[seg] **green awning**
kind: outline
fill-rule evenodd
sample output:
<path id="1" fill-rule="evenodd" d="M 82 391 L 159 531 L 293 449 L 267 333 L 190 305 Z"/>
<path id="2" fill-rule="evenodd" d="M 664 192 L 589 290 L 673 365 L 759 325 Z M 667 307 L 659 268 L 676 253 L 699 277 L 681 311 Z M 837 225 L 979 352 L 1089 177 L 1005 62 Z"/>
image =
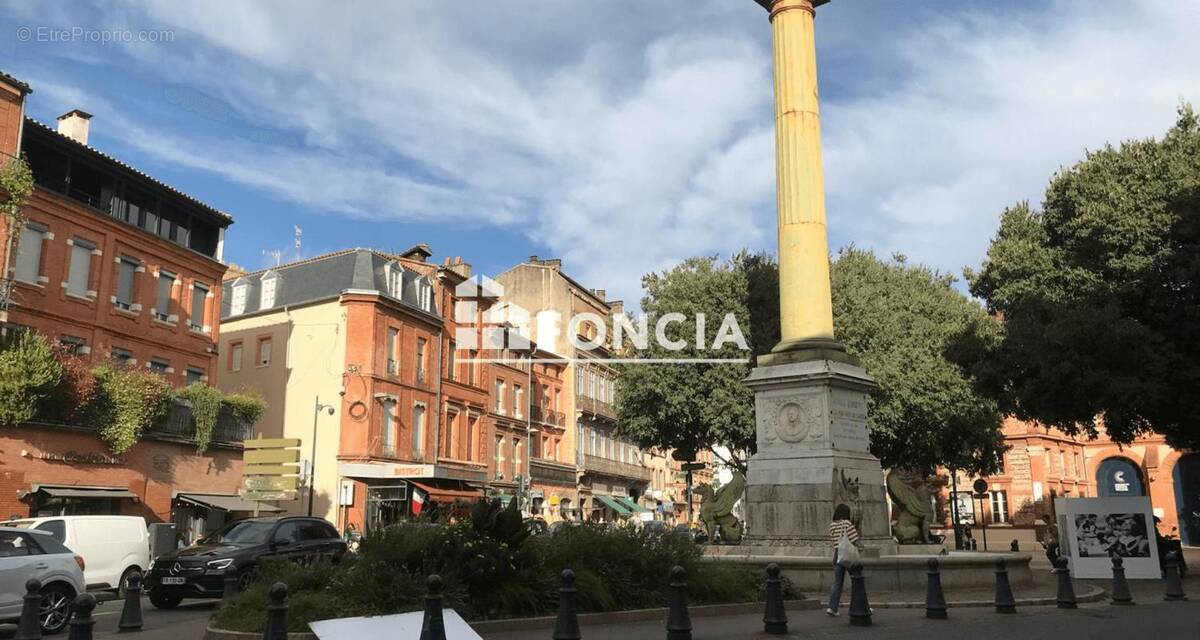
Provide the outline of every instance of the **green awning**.
<path id="1" fill-rule="evenodd" d="M 650 510 L 642 506 L 630 498 L 622 496 L 619 496 L 615 498 L 621 503 L 625 505 L 634 511 L 639 513 L 644 512 L 649 512 Z"/>
<path id="2" fill-rule="evenodd" d="M 625 506 L 611 497 L 603 495 L 596 495 L 595 498 L 605 505 L 616 511 L 619 516 L 628 516 L 634 513 Z"/>

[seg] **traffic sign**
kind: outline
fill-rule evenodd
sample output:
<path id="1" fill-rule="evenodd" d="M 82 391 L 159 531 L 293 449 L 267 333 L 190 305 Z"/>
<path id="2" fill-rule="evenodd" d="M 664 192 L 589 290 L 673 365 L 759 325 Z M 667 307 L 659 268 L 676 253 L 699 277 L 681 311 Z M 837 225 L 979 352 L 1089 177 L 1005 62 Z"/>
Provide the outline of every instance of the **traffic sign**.
<path id="1" fill-rule="evenodd" d="M 295 491 L 298 487 L 298 476 L 246 476 L 244 479 L 244 488 L 248 491 Z"/>
<path id="2" fill-rule="evenodd" d="M 271 476 L 277 476 L 296 475 L 300 472 L 298 465 L 280 464 L 276 465 L 266 464 L 247 464 L 244 468 L 244 475 L 249 476 L 256 476 L 260 475 Z"/>
<path id="3" fill-rule="evenodd" d="M 692 471 L 703 470 L 707 465 L 703 462 L 688 462 L 681 465 L 681 469 L 685 471 Z"/>
<path id="4" fill-rule="evenodd" d="M 240 495 L 244 500 L 256 502 L 269 501 L 281 501 L 294 500 L 298 499 L 298 493 L 295 491 L 249 491 L 243 490 Z"/>
<path id="5" fill-rule="evenodd" d="M 291 463 L 299 462 L 300 458 L 300 451 L 297 449 L 256 449 L 244 451 L 243 459 L 246 464 L 268 464 Z"/>
<path id="6" fill-rule="evenodd" d="M 297 438 L 277 438 L 271 439 L 257 438 L 242 441 L 245 449 L 277 449 L 296 448 L 301 445 L 301 440 Z"/>
<path id="7" fill-rule="evenodd" d="M 243 462 L 243 480 L 242 495 L 244 499 L 253 501 L 276 500 L 295 500 L 298 496 L 297 489 L 300 483 L 300 470 L 299 465 L 301 440 L 296 438 L 257 438 L 244 441 Z"/>
<path id="8" fill-rule="evenodd" d="M 989 486 L 986 480 L 980 478 L 975 480 L 973 484 L 973 488 L 976 494 L 976 497 L 984 497 L 988 490 Z"/>

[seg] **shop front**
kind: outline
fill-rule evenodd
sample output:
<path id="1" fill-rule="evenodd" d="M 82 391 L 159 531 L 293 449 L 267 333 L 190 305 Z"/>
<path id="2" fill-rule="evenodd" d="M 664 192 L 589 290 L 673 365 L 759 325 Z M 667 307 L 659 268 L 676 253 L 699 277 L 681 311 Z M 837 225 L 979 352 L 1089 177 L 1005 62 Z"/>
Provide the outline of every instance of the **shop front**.
<path id="1" fill-rule="evenodd" d="M 343 463 L 338 466 L 344 482 L 353 487 L 343 492 L 339 525 L 344 529 L 351 528 L 364 532 L 381 529 L 393 524 L 424 516 L 439 520 L 448 520 L 465 516 L 474 502 L 485 496 L 481 485 L 463 478 L 443 476 L 455 475 L 444 467 L 432 465 L 410 465 L 376 462 L 362 463 Z"/>
<path id="2" fill-rule="evenodd" d="M 230 522 L 258 515 L 272 515 L 283 512 L 281 508 L 265 503 L 257 503 L 244 500 L 237 494 L 217 494 L 193 492 L 178 492 L 173 498 L 171 522 L 175 525 L 176 538 L 186 546 L 218 530 Z"/>

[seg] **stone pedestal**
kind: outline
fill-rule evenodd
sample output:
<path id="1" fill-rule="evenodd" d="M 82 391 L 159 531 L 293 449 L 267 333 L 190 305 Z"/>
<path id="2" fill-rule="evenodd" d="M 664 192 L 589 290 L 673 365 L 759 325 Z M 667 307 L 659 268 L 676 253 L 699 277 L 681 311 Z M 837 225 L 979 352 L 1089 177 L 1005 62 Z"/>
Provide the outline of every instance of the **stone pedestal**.
<path id="1" fill-rule="evenodd" d="M 891 538 L 883 474 L 879 461 L 870 453 L 867 426 L 867 397 L 876 384 L 862 368 L 849 362 L 824 359 L 789 362 L 786 357 L 775 357 L 753 370 L 746 383 L 755 393 L 757 453 L 749 459 L 745 503 L 747 534 L 743 547 L 771 547 L 791 555 L 831 556 L 833 546 L 828 530 L 836 504 L 847 504 L 869 555 L 895 555 L 897 546 Z"/>

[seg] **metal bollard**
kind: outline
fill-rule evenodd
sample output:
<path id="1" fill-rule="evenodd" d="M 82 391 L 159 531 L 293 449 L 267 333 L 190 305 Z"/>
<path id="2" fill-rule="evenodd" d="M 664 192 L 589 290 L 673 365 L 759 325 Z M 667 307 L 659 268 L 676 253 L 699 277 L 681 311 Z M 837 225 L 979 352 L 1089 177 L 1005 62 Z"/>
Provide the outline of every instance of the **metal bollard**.
<path id="1" fill-rule="evenodd" d="M 863 567 L 861 563 L 854 563 L 849 569 L 851 577 L 851 593 L 849 609 L 849 616 L 850 624 L 856 626 L 870 626 L 872 613 L 868 600 L 863 573 Z"/>
<path id="2" fill-rule="evenodd" d="M 926 617 L 933 619 L 947 619 L 947 607 L 940 579 L 940 561 L 936 558 L 930 558 L 927 562 L 928 569 L 927 574 Z"/>
<path id="3" fill-rule="evenodd" d="M 1058 581 L 1058 585 L 1056 601 L 1058 608 L 1063 609 L 1073 609 L 1077 608 L 1076 598 L 1070 574 L 1067 558 L 1060 556 L 1055 562 L 1055 571 Z"/>
<path id="4" fill-rule="evenodd" d="M 777 564 L 771 563 L 766 567 L 765 608 L 763 619 L 766 634 L 779 635 L 787 634 L 788 622 L 787 615 L 784 607 L 782 581 L 780 577 L 780 569 Z"/>
<path id="5" fill-rule="evenodd" d="M 39 617 L 42 585 L 39 580 L 31 578 L 25 584 L 26 591 L 23 597 L 23 601 L 17 630 L 13 640 L 40 640 L 42 637 Z"/>
<path id="6" fill-rule="evenodd" d="M 142 584 L 142 573 L 134 571 L 129 577 L 124 604 L 118 624 L 118 632 L 139 631 L 143 628 L 143 618 L 141 606 Z"/>
<path id="7" fill-rule="evenodd" d="M 1171 551 L 1165 556 L 1164 565 L 1164 581 L 1165 589 L 1164 600 L 1169 601 L 1179 601 L 1188 600 L 1184 591 L 1179 570 L 1179 552 Z"/>
<path id="8" fill-rule="evenodd" d="M 1134 604 L 1123 566 L 1123 560 L 1120 556 L 1114 555 L 1111 557 L 1113 577 L 1111 595 L 1111 604 L 1116 605 L 1132 605 Z"/>
<path id="9" fill-rule="evenodd" d="M 284 583 L 278 582 L 270 587 L 268 594 L 267 617 L 263 640 L 287 640 L 288 594 L 288 588 Z"/>
<path id="10" fill-rule="evenodd" d="M 68 636 L 68 640 L 92 640 L 95 621 L 91 614 L 96 605 L 96 599 L 91 593 L 84 593 L 77 596 L 74 601 L 73 616 L 70 622 L 70 628 Z"/>
<path id="11" fill-rule="evenodd" d="M 1013 539 L 1010 544 L 1010 552 L 1019 552 L 1020 550 L 1019 540 Z"/>
<path id="12" fill-rule="evenodd" d="M 674 566 L 670 573 L 670 594 L 668 614 L 666 626 L 667 630 L 667 640 L 692 640 L 692 626 L 687 601 L 687 594 L 686 571 L 680 566 Z"/>
<path id="13" fill-rule="evenodd" d="M 577 617 L 577 592 L 575 586 L 575 573 L 568 568 L 561 573 L 561 584 L 557 615 L 552 640 L 581 640 L 581 634 Z"/>
<path id="14" fill-rule="evenodd" d="M 996 577 L 995 594 L 995 612 L 1004 614 L 1017 613 L 1016 605 L 1009 579 L 1007 568 L 1007 561 L 1003 558 L 998 558 L 995 562 L 995 573 Z"/>
<path id="15" fill-rule="evenodd" d="M 443 600 L 442 595 L 443 581 L 439 575 L 435 574 L 429 576 L 426 581 L 427 590 L 425 598 L 425 608 L 420 640 L 446 640 L 446 636 L 443 615 Z"/>
<path id="16" fill-rule="evenodd" d="M 223 577 L 223 583 L 222 602 L 227 603 L 240 593 L 240 589 L 238 572 L 227 569 Z"/>

